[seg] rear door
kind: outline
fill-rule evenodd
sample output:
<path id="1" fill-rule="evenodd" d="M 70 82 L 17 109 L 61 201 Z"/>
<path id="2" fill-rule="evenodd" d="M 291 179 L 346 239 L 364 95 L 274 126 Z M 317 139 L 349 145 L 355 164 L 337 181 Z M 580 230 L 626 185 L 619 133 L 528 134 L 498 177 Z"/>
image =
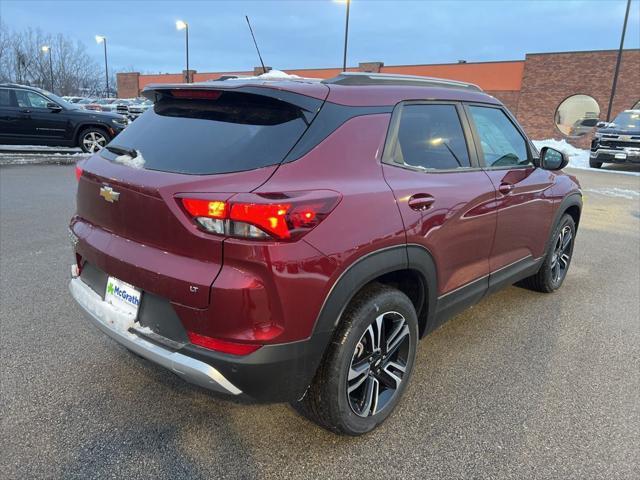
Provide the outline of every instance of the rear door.
<path id="1" fill-rule="evenodd" d="M 15 102 L 15 97 L 12 89 L 6 88 L 0 88 L 0 139 L 7 143 L 15 141 L 19 134 L 20 113 Z"/>
<path id="2" fill-rule="evenodd" d="M 395 108 L 383 159 L 384 175 L 396 197 L 407 235 L 407 243 L 424 246 L 434 256 L 438 278 L 438 296 L 443 297 L 458 291 L 470 302 L 477 300 L 486 291 L 489 268 L 489 256 L 496 226 L 494 205 L 495 193 L 492 183 L 479 167 L 462 107 L 459 103 L 443 102 L 406 102 Z"/>
<path id="3" fill-rule="evenodd" d="M 502 107 L 483 105 L 467 105 L 466 109 L 471 123 L 478 150 L 479 159 L 496 190 L 497 226 L 495 240 L 490 257 L 490 268 L 492 272 L 510 268 L 516 269 L 526 267 L 528 262 L 542 256 L 549 236 L 553 214 L 553 201 L 550 190 L 554 183 L 555 173 L 535 167 L 532 162 L 533 153 L 530 144 L 513 118 Z"/>

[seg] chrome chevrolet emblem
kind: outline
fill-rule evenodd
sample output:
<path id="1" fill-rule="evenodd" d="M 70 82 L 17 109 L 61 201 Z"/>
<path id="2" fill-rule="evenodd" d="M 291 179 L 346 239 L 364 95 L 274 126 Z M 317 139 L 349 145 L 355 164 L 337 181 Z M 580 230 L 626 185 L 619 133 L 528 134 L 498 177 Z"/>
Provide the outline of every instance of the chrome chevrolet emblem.
<path id="1" fill-rule="evenodd" d="M 107 202 L 112 203 L 118 200 L 120 195 L 120 193 L 113 190 L 111 187 L 107 186 L 101 186 L 99 195 L 104 198 Z"/>

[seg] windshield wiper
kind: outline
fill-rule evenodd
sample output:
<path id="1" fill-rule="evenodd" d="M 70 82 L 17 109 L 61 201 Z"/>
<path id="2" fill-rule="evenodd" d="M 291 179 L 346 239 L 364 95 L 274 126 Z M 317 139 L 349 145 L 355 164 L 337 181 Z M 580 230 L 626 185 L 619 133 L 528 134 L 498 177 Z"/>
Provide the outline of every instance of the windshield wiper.
<path id="1" fill-rule="evenodd" d="M 136 150 L 132 149 L 129 149 L 115 145 L 107 145 L 105 148 L 111 152 L 120 155 L 126 155 L 132 158 L 136 158 L 138 154 L 137 154 Z"/>

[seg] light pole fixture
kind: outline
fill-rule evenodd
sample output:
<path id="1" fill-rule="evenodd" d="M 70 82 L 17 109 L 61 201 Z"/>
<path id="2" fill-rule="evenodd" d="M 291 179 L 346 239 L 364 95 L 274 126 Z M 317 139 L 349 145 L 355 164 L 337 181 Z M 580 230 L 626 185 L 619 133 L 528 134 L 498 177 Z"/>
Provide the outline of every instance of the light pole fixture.
<path id="1" fill-rule="evenodd" d="M 55 93 L 54 90 L 54 80 L 53 75 L 52 58 L 51 47 L 47 45 L 45 45 L 41 47 L 42 52 L 47 53 L 48 53 L 49 60 L 50 78 L 50 89 L 51 93 Z"/>
<path id="2" fill-rule="evenodd" d="M 190 83 L 189 60 L 189 32 L 188 23 L 182 20 L 176 20 L 176 28 L 178 31 L 185 30 L 186 52 L 186 83 Z"/>
<path id="3" fill-rule="evenodd" d="M 106 95 L 108 98 L 109 94 L 109 76 L 108 72 L 107 49 L 107 38 L 104 36 L 100 35 L 96 35 L 95 39 L 98 44 L 102 43 L 104 47 L 105 74 L 106 86 Z"/>

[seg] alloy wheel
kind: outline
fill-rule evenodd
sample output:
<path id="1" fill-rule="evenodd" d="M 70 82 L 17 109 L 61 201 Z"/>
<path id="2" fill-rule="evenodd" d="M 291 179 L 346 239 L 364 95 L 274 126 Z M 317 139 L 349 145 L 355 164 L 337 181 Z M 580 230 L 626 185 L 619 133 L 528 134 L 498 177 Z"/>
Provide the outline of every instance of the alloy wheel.
<path id="1" fill-rule="evenodd" d="M 86 151 L 90 153 L 94 153 L 99 151 L 107 144 L 107 140 L 105 136 L 98 132 L 94 131 L 91 131 L 84 135 L 82 141 L 83 145 Z"/>
<path id="2" fill-rule="evenodd" d="M 566 274 L 568 269 L 572 251 L 573 234 L 570 226 L 566 225 L 561 230 L 555 242 L 551 264 L 551 277 L 553 282 L 557 284 L 563 279 Z"/>
<path id="3" fill-rule="evenodd" d="M 365 331 L 356 346 L 352 358 L 347 380 L 347 394 L 350 407 L 355 414 L 361 417 L 366 417 L 374 415 L 384 409 L 396 395 L 407 370 L 410 347 L 410 329 L 405 317 L 398 312 L 390 311 L 377 316 Z"/>

